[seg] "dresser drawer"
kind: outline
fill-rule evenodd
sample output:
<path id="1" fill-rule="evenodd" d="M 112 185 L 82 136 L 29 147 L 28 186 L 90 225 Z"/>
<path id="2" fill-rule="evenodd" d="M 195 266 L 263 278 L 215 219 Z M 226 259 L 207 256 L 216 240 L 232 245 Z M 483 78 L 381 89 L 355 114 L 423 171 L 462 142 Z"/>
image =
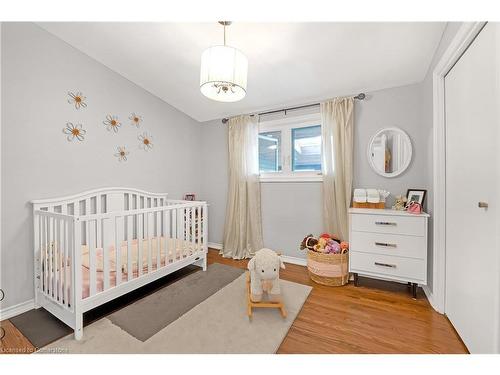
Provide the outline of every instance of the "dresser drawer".
<path id="1" fill-rule="evenodd" d="M 396 278 L 426 281 L 426 262 L 421 259 L 416 259 L 399 257 L 356 252 L 350 251 L 350 272 L 374 274 L 382 276 L 388 276 Z"/>
<path id="2" fill-rule="evenodd" d="M 350 214 L 351 226 L 351 230 L 354 231 L 383 233 L 421 236 L 425 236 L 426 232 L 426 217 L 422 216 L 407 216 L 385 215 L 355 214 Z"/>
<path id="3" fill-rule="evenodd" d="M 425 259 L 427 248 L 426 237 L 378 233 L 362 232 L 352 232 L 350 240 L 350 250 L 356 252 L 361 252 L 385 255 L 408 257 L 412 258 Z"/>

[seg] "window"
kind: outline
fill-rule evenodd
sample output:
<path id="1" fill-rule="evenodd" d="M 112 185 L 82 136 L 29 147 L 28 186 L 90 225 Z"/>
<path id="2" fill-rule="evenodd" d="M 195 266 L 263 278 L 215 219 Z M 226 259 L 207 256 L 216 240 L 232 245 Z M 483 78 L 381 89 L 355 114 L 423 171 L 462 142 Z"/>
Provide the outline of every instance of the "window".
<path id="1" fill-rule="evenodd" d="M 282 170 L 281 159 L 281 131 L 272 131 L 270 132 L 265 132 L 259 133 L 259 166 L 260 172 L 277 172 Z"/>
<path id="2" fill-rule="evenodd" d="M 317 181 L 322 179 L 321 174 L 322 159 L 321 154 L 321 127 L 319 114 L 309 115 L 261 122 L 259 136 L 259 165 L 261 181 Z"/>
<path id="3" fill-rule="evenodd" d="M 319 125 L 301 128 L 292 128 L 292 144 L 293 150 L 292 167 L 292 171 L 321 171 L 321 126 Z"/>

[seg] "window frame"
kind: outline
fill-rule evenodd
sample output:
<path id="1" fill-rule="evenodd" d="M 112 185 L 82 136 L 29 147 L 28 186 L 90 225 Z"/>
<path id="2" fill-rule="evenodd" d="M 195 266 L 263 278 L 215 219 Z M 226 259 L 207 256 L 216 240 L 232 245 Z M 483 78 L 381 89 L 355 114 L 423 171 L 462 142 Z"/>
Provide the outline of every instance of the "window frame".
<path id="1" fill-rule="evenodd" d="M 281 131 L 281 147 L 280 158 L 282 170 L 275 172 L 266 172 L 260 173 L 260 182 L 321 182 L 323 178 L 321 171 L 292 171 L 293 156 L 292 151 L 292 128 L 302 128 L 314 126 L 322 126 L 321 121 L 321 114 L 318 112 L 310 114 L 297 116 L 292 116 L 276 119 L 260 121 L 259 126 L 259 134 L 264 132 Z"/>

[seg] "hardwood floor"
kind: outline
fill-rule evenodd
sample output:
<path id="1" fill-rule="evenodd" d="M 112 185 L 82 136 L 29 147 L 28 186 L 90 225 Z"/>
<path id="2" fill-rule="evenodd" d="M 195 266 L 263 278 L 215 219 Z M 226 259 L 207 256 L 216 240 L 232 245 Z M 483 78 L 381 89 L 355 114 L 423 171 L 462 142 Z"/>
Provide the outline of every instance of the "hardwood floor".
<path id="1" fill-rule="evenodd" d="M 0 354 L 28 354 L 34 352 L 35 348 L 30 341 L 25 338 L 9 320 L 5 320 L 0 322 L 0 332 L 2 328 L 4 335 L 0 342 Z"/>
<path id="2" fill-rule="evenodd" d="M 305 267 L 286 263 L 286 270 L 281 270 L 280 274 L 282 279 L 312 286 L 312 291 L 279 349 L 277 353 L 462 353 L 468 352 L 447 318 L 433 310 L 420 288 L 417 301 L 412 299 L 406 285 L 375 280 L 360 277 L 360 287 L 355 287 L 351 284 L 341 287 L 328 287 L 317 284 L 310 280 Z M 247 260 L 238 261 L 222 258 L 216 250 L 209 250 L 209 263 L 221 263 L 246 269 Z"/>
<path id="3" fill-rule="evenodd" d="M 309 278 L 305 267 L 286 263 L 286 269 L 280 272 L 283 279 L 312 286 L 312 291 L 279 349 L 277 353 L 459 353 L 467 353 L 467 349 L 463 344 L 446 317 L 434 311 L 420 289 L 417 300 L 412 299 L 405 285 L 361 278 L 359 287 L 355 287 L 351 284 L 341 287 L 328 287 L 313 283 Z M 0 342 L 0 352 L 32 352 L 34 347 L 7 319 L 0 324 L 5 330 L 5 336 Z M 247 260 L 238 261 L 222 258 L 216 250 L 209 250 L 208 263 L 220 263 L 246 269 Z"/>

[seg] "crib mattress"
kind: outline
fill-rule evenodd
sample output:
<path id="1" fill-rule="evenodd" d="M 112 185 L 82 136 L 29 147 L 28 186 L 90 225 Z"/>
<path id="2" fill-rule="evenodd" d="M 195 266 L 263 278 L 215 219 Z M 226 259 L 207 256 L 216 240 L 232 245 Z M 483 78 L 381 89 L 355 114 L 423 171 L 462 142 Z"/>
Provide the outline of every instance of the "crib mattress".
<path id="1" fill-rule="evenodd" d="M 188 241 L 170 238 L 161 237 L 143 241 L 142 254 L 142 274 L 148 274 L 148 269 L 149 259 L 148 246 L 151 246 L 151 272 L 167 265 L 167 262 L 172 263 L 195 253 L 198 248 L 196 243 Z M 90 276 L 89 253 L 87 246 L 82 246 L 82 298 L 84 299 L 90 296 Z M 102 292 L 104 287 L 104 277 L 103 266 L 104 262 L 102 248 L 96 249 L 96 293 Z M 117 275 L 116 268 L 116 251 L 112 245 L 109 249 L 109 288 L 115 287 Z M 138 260 L 139 255 L 138 240 L 132 240 L 130 246 L 130 252 L 132 267 L 132 279 L 139 276 Z M 128 254 L 127 241 L 123 241 L 121 248 L 121 272 L 122 283 L 128 282 Z M 157 264 L 158 256 L 158 242 L 160 245 L 160 261 L 159 265 Z"/>
<path id="2" fill-rule="evenodd" d="M 151 266 L 150 273 L 166 265 L 182 259 L 195 253 L 200 250 L 198 243 L 178 239 L 161 237 L 143 241 L 142 252 L 142 261 L 139 260 L 139 255 L 138 240 L 130 240 L 130 252 L 127 241 L 123 241 L 121 245 L 120 264 L 122 283 L 128 282 L 128 258 L 129 254 L 131 258 L 132 274 L 132 279 L 139 277 L 139 263 L 142 270 L 142 274 L 148 274 L 149 256 L 149 247 L 151 250 Z M 90 258 L 88 246 L 83 245 L 81 249 L 82 299 L 90 297 Z M 96 293 L 104 291 L 104 254 L 102 248 L 95 248 L 95 255 L 96 283 Z M 114 246 L 109 246 L 108 251 L 109 288 L 116 287 L 117 270 L 116 266 L 117 260 L 117 255 Z M 69 272 L 70 260 L 64 261 L 61 256 L 56 243 L 53 247 L 53 269 L 58 269 L 66 264 Z M 65 287 L 58 281 L 52 279 L 47 283 L 58 284 L 52 289 L 53 293 L 58 293 L 59 286 Z M 157 265 L 158 257 L 158 247 L 159 249 L 160 261 Z M 44 248 L 43 252 L 48 255 Z M 56 265 L 56 258 L 59 265 Z M 71 280 L 71 275 L 67 275 Z M 70 289 L 67 293 L 71 293 Z"/>
<path id="3" fill-rule="evenodd" d="M 90 271 L 88 267 L 81 265 L 82 272 L 82 300 L 90 296 Z M 104 272 L 98 271 L 96 274 L 96 293 L 102 292 L 104 285 Z M 111 288 L 116 286 L 116 271 L 109 271 L 109 287 Z M 128 282 L 128 274 L 126 271 L 122 273 L 122 283 Z M 156 257 L 152 262 L 151 273 L 157 269 L 156 261 Z M 143 268 L 143 275 L 148 273 L 148 267 L 146 262 Z M 138 273 L 137 268 L 133 273 L 133 278 L 138 278 Z M 165 259 L 161 259 L 160 268 L 165 266 Z M 181 259 L 180 257 L 177 257 L 177 261 Z M 172 258 L 169 263 L 173 262 Z"/>

